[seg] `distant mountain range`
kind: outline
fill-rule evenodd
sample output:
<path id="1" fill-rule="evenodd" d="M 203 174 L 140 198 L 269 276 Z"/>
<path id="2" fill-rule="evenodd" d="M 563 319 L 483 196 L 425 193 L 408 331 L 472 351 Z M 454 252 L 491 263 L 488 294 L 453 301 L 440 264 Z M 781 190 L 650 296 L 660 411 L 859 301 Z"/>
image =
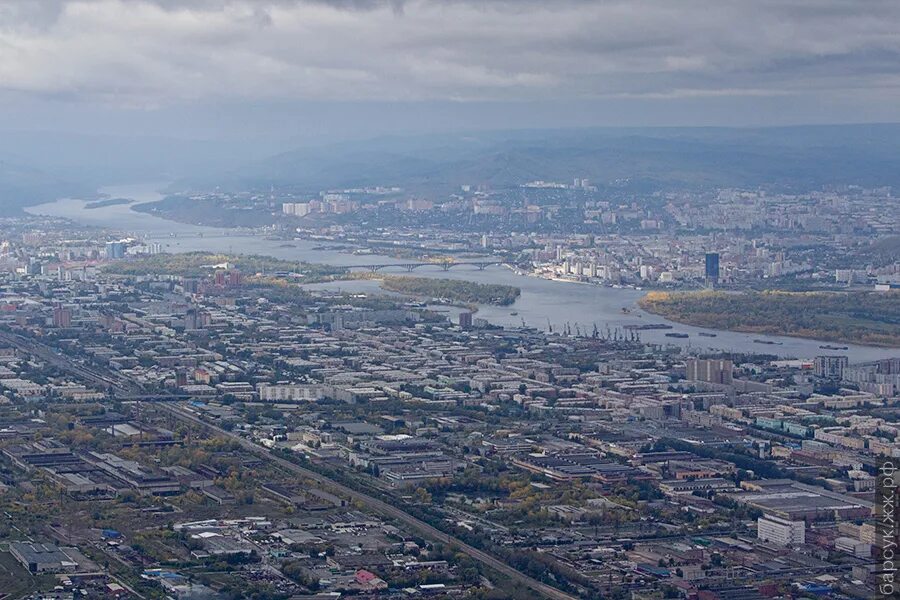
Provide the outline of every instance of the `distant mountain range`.
<path id="1" fill-rule="evenodd" d="M 735 186 L 803 191 L 829 185 L 855 184 L 865 186 L 900 185 L 900 123 L 766 128 L 614 128 L 496 131 L 380 138 L 297 149 L 263 158 L 285 142 L 216 142 L 147 137 L 136 138 L 38 132 L 3 132 L 0 136 L 0 214 L 16 214 L 22 207 L 69 195 L 89 196 L 99 185 L 166 180 L 177 182 L 172 189 L 266 190 L 273 186 L 312 194 L 324 189 L 381 185 L 402 187 L 412 193 L 441 194 L 459 189 L 461 184 L 479 184 L 500 188 L 538 179 L 567 182 L 584 176 L 597 185 L 642 191 L 663 188 L 696 188 Z"/>
<path id="2" fill-rule="evenodd" d="M 444 193 L 466 183 L 503 187 L 538 179 L 568 182 L 577 177 L 587 177 L 599 185 L 627 183 L 635 188 L 748 186 L 798 190 L 818 189 L 826 185 L 856 184 L 865 186 L 900 185 L 900 124 L 760 128 L 608 128 L 598 129 L 494 132 L 408 137 L 390 137 L 290 151 L 208 177 L 184 179 L 177 186 L 189 188 L 260 189 L 288 187 L 312 193 L 324 189 L 396 184 L 416 193 Z"/>
<path id="3" fill-rule="evenodd" d="M 23 207 L 67 196 L 91 197 L 99 186 L 150 181 L 170 181 L 185 177 L 210 176 L 271 154 L 276 145 L 224 143 L 148 136 L 117 136 L 35 131 L 2 131 L 0 135 L 0 215 L 18 214 Z"/>
<path id="4" fill-rule="evenodd" d="M 79 195 L 92 193 L 93 188 L 62 179 L 39 169 L 12 161 L 7 157 L 0 156 L 0 216 L 12 216 L 20 213 L 23 207 L 54 200 L 61 197 L 75 194 Z"/>

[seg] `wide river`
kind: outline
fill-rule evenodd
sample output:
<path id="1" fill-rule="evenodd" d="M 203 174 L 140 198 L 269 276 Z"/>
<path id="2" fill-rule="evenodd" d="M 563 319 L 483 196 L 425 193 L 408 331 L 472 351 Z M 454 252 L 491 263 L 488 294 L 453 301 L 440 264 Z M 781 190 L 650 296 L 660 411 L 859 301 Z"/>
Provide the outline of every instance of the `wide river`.
<path id="1" fill-rule="evenodd" d="M 797 338 L 740 333 L 707 329 L 678 324 L 644 312 L 636 306 L 636 302 L 644 293 L 640 291 L 549 280 L 517 274 L 505 267 L 491 266 L 480 272 L 475 267 L 459 266 L 445 272 L 437 267 L 426 266 L 415 269 L 414 276 L 449 278 L 512 285 L 522 288 L 521 295 L 511 307 L 480 306 L 478 316 L 500 325 L 517 326 L 523 323 L 543 329 L 552 325 L 555 331 L 562 331 L 567 324 L 574 331 L 591 332 L 595 324 L 601 332 L 619 329 L 628 324 L 666 323 L 675 326 L 670 330 L 646 330 L 640 332 L 642 341 L 659 344 L 673 344 L 685 347 L 774 354 L 782 357 L 807 358 L 827 354 L 845 354 L 853 363 L 900 355 L 900 348 L 883 348 L 849 345 L 848 350 L 836 351 L 819 348 L 824 342 Z M 125 231 L 144 240 L 161 242 L 166 252 L 207 251 L 267 255 L 279 258 L 335 265 L 355 265 L 411 262 L 380 255 L 356 255 L 341 251 L 316 249 L 320 242 L 273 240 L 247 232 L 179 223 L 133 211 L 127 203 L 88 210 L 83 199 L 63 199 L 30 208 L 30 213 L 67 218 L 83 224 Z M 112 198 L 127 198 L 141 203 L 159 199 L 160 183 L 106 187 L 100 191 Z M 366 280 L 323 284 L 319 286 L 371 293 L 379 292 L 378 282 Z M 690 337 L 683 339 L 665 337 L 666 331 L 687 333 Z M 753 340 L 767 340 L 775 344 L 759 344 Z M 699 336 L 700 331 L 716 337 Z M 399 268 L 388 271 L 406 273 Z"/>

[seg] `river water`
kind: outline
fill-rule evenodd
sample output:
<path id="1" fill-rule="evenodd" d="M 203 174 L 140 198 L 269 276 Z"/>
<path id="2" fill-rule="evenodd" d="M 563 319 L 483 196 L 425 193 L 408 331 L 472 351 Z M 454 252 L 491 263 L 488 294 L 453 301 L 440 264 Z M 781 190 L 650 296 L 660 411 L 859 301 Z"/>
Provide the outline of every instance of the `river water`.
<path id="1" fill-rule="evenodd" d="M 779 336 L 768 336 L 707 329 L 678 324 L 642 311 L 635 304 L 644 293 L 638 290 L 556 281 L 521 275 L 501 266 L 491 266 L 482 271 L 470 266 L 455 267 L 446 272 L 438 267 L 426 266 L 414 270 L 414 276 L 461 279 L 479 282 L 514 285 L 522 290 L 521 297 L 510 307 L 479 306 L 478 316 L 498 325 L 518 326 L 522 323 L 545 330 L 551 326 L 558 332 L 568 325 L 574 333 L 577 326 L 583 333 L 590 333 L 595 325 L 602 332 L 619 330 L 626 325 L 665 323 L 674 326 L 672 330 L 646 330 L 640 332 L 642 341 L 658 344 L 669 344 L 689 348 L 774 354 L 786 358 L 809 358 L 819 355 L 847 355 L 853 363 L 900 355 L 900 348 L 882 348 L 852 345 L 840 351 L 822 349 L 819 341 Z M 146 240 L 161 242 L 166 252 L 204 251 L 267 255 L 279 258 L 335 265 L 395 264 L 412 261 L 377 255 L 355 255 L 348 252 L 317 249 L 321 242 L 272 240 L 248 232 L 178 223 L 134 211 L 126 204 L 86 210 L 83 199 L 63 199 L 29 208 L 30 213 L 67 218 L 83 224 L 124 231 Z M 158 200 L 162 183 L 107 187 L 100 191 L 111 197 L 133 199 L 136 203 Z M 362 280 L 319 284 L 313 287 L 372 293 L 380 292 L 377 281 Z M 680 332 L 690 334 L 684 339 L 665 337 L 665 332 Z M 406 273 L 400 267 L 385 272 Z M 775 344 L 759 344 L 753 340 L 765 340 Z M 699 336 L 700 331 L 716 337 Z"/>

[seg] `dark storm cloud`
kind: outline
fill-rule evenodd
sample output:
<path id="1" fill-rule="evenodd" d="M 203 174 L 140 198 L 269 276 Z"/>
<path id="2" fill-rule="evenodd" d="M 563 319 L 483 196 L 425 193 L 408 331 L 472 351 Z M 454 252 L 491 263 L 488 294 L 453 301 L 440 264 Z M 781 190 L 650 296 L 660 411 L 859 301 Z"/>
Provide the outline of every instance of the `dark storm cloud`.
<path id="1" fill-rule="evenodd" d="M 205 99 L 256 100 L 453 101 L 550 101 L 560 98 L 665 98 L 786 95 L 817 91 L 835 96 L 877 93 L 894 100 L 900 83 L 900 2 L 854 2 L 841 0 L 727 1 L 684 1 L 488 0 L 484 1 L 366 0 L 8 0 L 0 4 L 0 90 L 120 106 L 155 107 Z"/>

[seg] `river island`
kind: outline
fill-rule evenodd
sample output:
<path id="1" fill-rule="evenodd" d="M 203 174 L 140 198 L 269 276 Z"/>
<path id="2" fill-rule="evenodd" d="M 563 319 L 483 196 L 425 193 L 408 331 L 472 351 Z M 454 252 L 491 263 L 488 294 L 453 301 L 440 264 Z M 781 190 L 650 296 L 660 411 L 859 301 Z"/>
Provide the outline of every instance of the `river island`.
<path id="1" fill-rule="evenodd" d="M 891 347 L 900 346 L 900 291 L 798 292 L 772 291 L 734 293 L 714 291 L 676 293 L 668 292 L 651 292 L 638 301 L 639 306 L 648 312 L 659 315 L 674 321 L 696 326 L 743 332 L 808 338 L 829 341 Z"/>

